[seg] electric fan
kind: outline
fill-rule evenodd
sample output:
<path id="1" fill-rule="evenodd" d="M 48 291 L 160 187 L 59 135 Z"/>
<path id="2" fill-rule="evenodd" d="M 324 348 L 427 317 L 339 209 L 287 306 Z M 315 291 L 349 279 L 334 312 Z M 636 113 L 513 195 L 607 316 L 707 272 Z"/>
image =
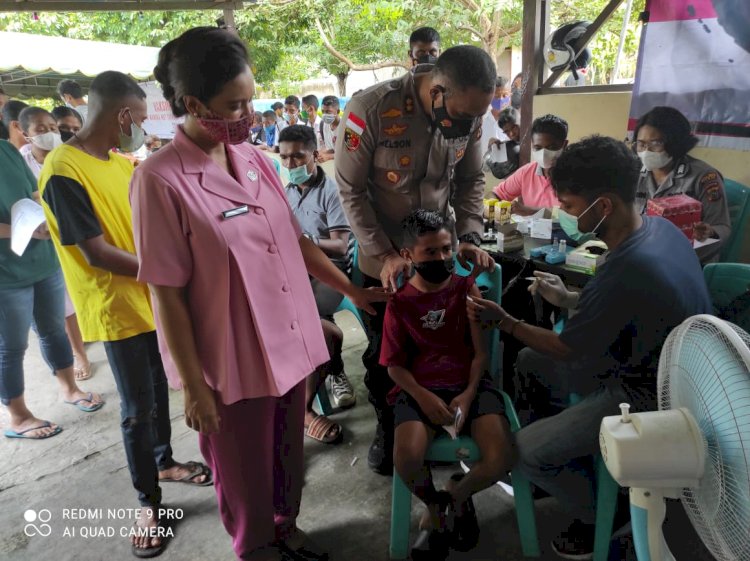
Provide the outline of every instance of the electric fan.
<path id="1" fill-rule="evenodd" d="M 609 471 L 619 484 L 630 488 L 631 517 L 636 554 L 639 561 L 674 561 L 661 532 L 666 508 L 664 498 L 680 498 L 696 531 L 714 557 L 720 561 L 750 561 L 750 335 L 732 324 L 709 315 L 697 315 L 686 320 L 669 334 L 660 357 L 658 371 L 659 412 L 629 413 L 629 405 L 621 404 L 622 415 L 603 418 L 600 436 L 601 451 Z"/>

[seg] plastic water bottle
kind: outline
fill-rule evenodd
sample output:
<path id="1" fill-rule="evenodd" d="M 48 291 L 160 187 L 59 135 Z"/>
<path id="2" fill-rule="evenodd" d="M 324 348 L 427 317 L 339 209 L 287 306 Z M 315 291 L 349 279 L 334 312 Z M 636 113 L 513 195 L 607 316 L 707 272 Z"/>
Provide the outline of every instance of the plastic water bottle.
<path id="1" fill-rule="evenodd" d="M 563 255 L 566 254 L 566 244 L 567 246 L 566 240 L 560 240 L 559 243 L 559 252 L 563 254 Z"/>
<path id="2" fill-rule="evenodd" d="M 552 251 L 555 252 L 559 251 L 559 240 L 558 236 L 553 238 Z"/>

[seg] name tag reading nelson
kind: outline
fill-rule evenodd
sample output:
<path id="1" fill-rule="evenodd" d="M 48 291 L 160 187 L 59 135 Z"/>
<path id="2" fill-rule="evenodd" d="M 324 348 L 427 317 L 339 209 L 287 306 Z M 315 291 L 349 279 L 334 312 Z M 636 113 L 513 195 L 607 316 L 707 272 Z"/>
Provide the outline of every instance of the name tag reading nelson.
<path id="1" fill-rule="evenodd" d="M 241 215 L 249 213 L 249 209 L 247 205 L 242 206 L 231 209 L 226 210 L 221 213 L 224 219 L 229 219 Z"/>

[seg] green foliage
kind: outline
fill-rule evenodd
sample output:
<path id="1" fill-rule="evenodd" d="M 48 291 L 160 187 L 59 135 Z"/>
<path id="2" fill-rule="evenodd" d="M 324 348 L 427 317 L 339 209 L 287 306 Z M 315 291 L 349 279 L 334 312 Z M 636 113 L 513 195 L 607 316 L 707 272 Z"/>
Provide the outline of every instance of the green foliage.
<path id="1" fill-rule="evenodd" d="M 416 28 L 425 25 L 433 26 L 441 33 L 444 47 L 461 43 L 482 46 L 496 56 L 504 46 L 520 46 L 521 34 L 517 31 L 508 36 L 500 32 L 492 44 L 486 43 L 488 25 L 493 24 L 493 9 L 501 8 L 498 20 L 501 30 L 517 29 L 522 19 L 523 0 L 314 0 L 261 0 L 235 12 L 238 33 L 247 43 L 259 89 L 277 95 L 296 88 L 301 81 L 317 75 L 322 70 L 343 79 L 350 71 L 349 66 L 326 51 L 315 23 L 317 16 L 335 49 L 356 64 L 367 65 L 390 61 L 407 61 L 408 36 Z M 159 47 L 189 28 L 201 25 L 215 25 L 222 12 L 211 11 L 39 13 L 38 20 L 30 13 L 0 13 L 0 30 Z M 599 33 L 590 46 L 593 56 L 592 73 L 598 83 L 607 83 L 613 69 L 624 12 L 622 6 Z M 594 20 L 608 0 L 553 0 L 551 17 L 553 29 L 561 24 L 578 19 Z M 620 76 L 633 76 L 640 30 L 637 18 L 645 0 L 635 0 L 626 36 L 625 56 L 621 62 Z M 478 11 L 470 8 L 474 2 L 480 7 Z"/>

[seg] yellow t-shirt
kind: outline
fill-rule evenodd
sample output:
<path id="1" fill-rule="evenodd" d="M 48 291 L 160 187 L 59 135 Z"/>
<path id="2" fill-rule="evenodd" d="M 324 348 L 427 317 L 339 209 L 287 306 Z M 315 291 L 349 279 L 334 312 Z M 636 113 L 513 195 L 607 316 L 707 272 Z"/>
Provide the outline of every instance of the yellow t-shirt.
<path id="1" fill-rule="evenodd" d="M 39 188 L 50 231 L 63 271 L 67 288 L 76 311 L 84 341 L 117 341 L 155 330 L 153 315 L 148 287 L 134 278 L 117 274 L 89 265 L 76 244 L 103 234 L 105 242 L 135 255 L 131 209 L 129 199 L 129 182 L 133 172 L 133 165 L 123 157 L 111 153 L 108 161 L 102 161 L 76 148 L 64 144 L 53 151 L 46 158 L 39 180 Z"/>

